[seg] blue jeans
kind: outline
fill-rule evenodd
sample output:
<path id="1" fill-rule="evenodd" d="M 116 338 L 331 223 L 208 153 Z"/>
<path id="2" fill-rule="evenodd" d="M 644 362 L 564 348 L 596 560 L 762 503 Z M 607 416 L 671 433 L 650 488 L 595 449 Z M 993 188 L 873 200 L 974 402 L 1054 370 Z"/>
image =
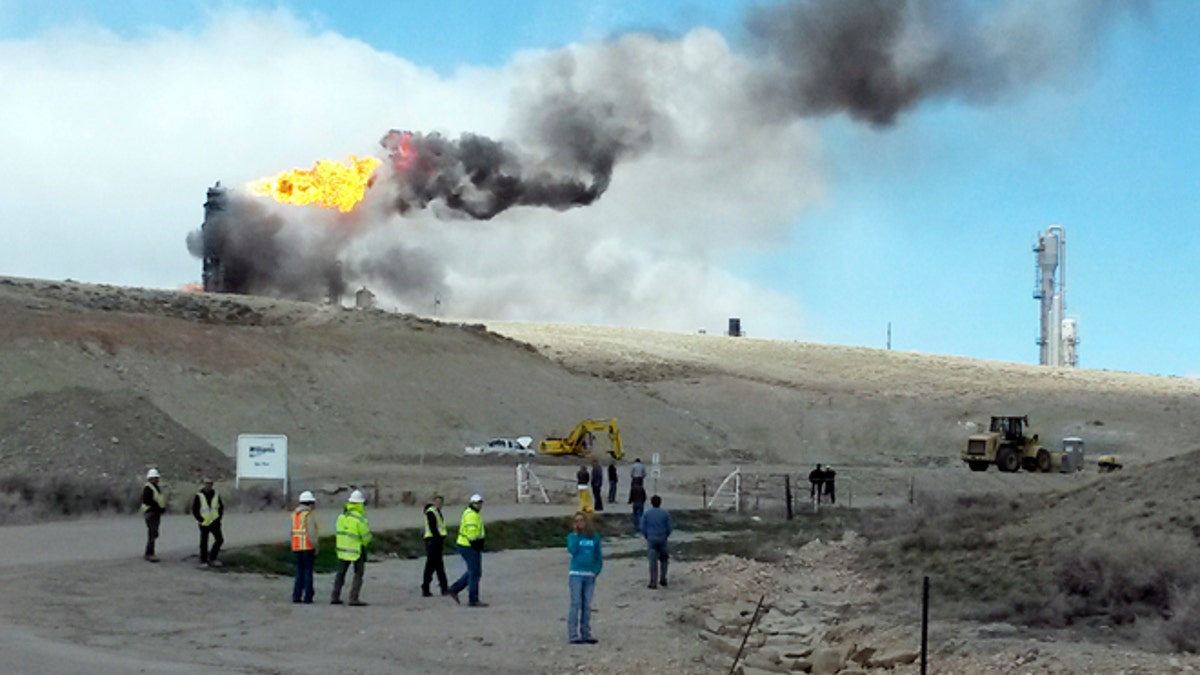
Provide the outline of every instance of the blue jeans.
<path id="1" fill-rule="evenodd" d="M 479 602 L 479 585 L 482 574 L 482 553 L 468 546 L 459 545 L 458 551 L 466 566 L 466 571 L 450 586 L 449 590 L 452 594 L 460 592 L 465 588 L 469 588 L 469 604 L 475 604 Z"/>
<path id="2" fill-rule="evenodd" d="M 568 635 L 569 641 L 574 642 L 591 639 L 590 624 L 590 606 L 595 586 L 595 576 L 589 575 L 569 574 L 570 599 L 570 606 L 568 618 Z"/>
<path id="3" fill-rule="evenodd" d="M 312 603 L 314 592 L 313 578 L 315 555 L 315 550 L 295 551 L 296 567 L 296 574 L 293 592 L 293 602 Z"/>
<path id="4" fill-rule="evenodd" d="M 641 521 L 644 510 L 644 502 L 632 502 L 632 519 L 635 532 L 641 532 Z"/>
<path id="5" fill-rule="evenodd" d="M 667 573 L 669 557 L 667 541 L 647 541 L 648 547 L 647 546 L 649 564 L 650 582 L 650 586 L 657 586 L 660 580 L 665 584 L 667 580 Z"/>

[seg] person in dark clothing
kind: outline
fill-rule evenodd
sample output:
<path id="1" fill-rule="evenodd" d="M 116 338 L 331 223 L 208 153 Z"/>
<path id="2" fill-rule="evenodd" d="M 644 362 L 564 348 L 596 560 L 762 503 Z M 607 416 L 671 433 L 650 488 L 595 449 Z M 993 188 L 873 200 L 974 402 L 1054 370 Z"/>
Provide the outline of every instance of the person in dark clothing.
<path id="1" fill-rule="evenodd" d="M 147 474 L 147 481 L 143 489 L 141 503 L 141 508 L 147 528 L 147 541 L 144 552 L 144 559 L 150 562 L 158 563 L 159 559 L 155 554 L 155 542 L 158 537 L 161 517 L 166 508 L 166 498 L 159 486 L 160 474 L 157 469 L 150 469 Z"/>
<path id="2" fill-rule="evenodd" d="M 834 470 L 832 466 L 826 466 L 824 473 L 824 477 L 825 493 L 828 497 L 831 505 L 836 503 L 835 484 L 836 471 Z"/>
<path id="3" fill-rule="evenodd" d="M 816 504 L 820 503 L 824 485 L 824 471 L 821 464 L 817 464 L 814 470 L 810 472 L 808 478 L 811 484 L 810 491 L 810 497 Z"/>
<path id="4" fill-rule="evenodd" d="M 577 484 L 577 493 L 579 501 L 579 510 L 586 513 L 590 513 L 594 511 L 594 502 L 591 496 L 590 485 L 590 474 L 586 464 L 582 464 L 576 474 Z"/>
<path id="5" fill-rule="evenodd" d="M 607 468 L 607 476 L 609 485 L 608 490 L 608 500 L 610 504 L 615 503 L 618 484 L 618 472 L 614 461 L 611 460 Z"/>
<path id="6" fill-rule="evenodd" d="M 596 511 L 603 511 L 603 501 L 601 492 L 603 485 L 604 473 L 599 461 L 594 459 L 591 472 L 591 485 L 594 501 L 594 507 Z"/>
<path id="7" fill-rule="evenodd" d="M 660 496 L 654 495 L 651 499 L 651 508 L 644 513 L 641 525 L 641 532 L 647 543 L 647 550 L 649 565 L 649 581 L 648 588 L 655 589 L 661 584 L 664 588 L 668 586 L 667 573 L 669 560 L 668 539 L 673 530 L 670 515 L 666 510 L 661 508 L 662 500 Z"/>
<path id="8" fill-rule="evenodd" d="M 630 486 L 629 502 L 632 506 L 632 520 L 635 531 L 640 533 L 642 518 L 647 497 L 642 481 L 638 481 Z"/>
<path id="9" fill-rule="evenodd" d="M 432 502 L 426 505 L 424 511 L 426 521 L 424 539 L 426 558 L 423 576 L 422 593 L 423 597 L 432 597 L 430 586 L 433 578 L 436 574 L 442 596 L 448 594 L 448 585 L 443 556 L 444 542 L 447 531 L 442 511 L 443 499 L 442 495 L 435 495 Z"/>
<path id="10" fill-rule="evenodd" d="M 223 512 L 223 504 L 213 485 L 213 479 L 205 478 L 201 490 L 194 496 L 191 507 L 191 513 L 198 523 L 200 532 L 200 549 L 199 553 L 200 565 L 215 567 L 220 567 L 221 563 L 216 559 L 224 540 L 221 527 Z M 210 535 L 214 541 L 210 550 L 208 546 Z"/>

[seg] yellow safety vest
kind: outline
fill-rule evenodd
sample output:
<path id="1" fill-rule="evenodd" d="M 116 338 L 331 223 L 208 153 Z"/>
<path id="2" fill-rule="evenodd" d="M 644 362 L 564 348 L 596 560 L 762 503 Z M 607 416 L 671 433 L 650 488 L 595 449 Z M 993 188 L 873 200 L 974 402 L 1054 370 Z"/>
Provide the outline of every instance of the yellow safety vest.
<path id="1" fill-rule="evenodd" d="M 298 508 L 293 514 L 293 519 L 291 537 L 291 547 L 293 551 L 303 551 L 312 550 L 315 548 L 309 536 L 307 527 L 308 521 L 312 514 L 312 509 Z"/>
<path id="2" fill-rule="evenodd" d="M 209 503 L 206 496 L 201 492 L 196 493 L 199 500 L 199 513 L 201 518 L 200 525 L 207 527 L 217 520 L 220 514 L 220 499 L 219 494 L 214 491 L 212 502 Z"/>
<path id="3" fill-rule="evenodd" d="M 437 524 L 437 532 L 442 538 L 448 534 L 443 515 L 436 507 L 431 505 L 425 511 L 426 514 L 433 513 Z M 424 538 L 428 539 L 433 537 L 434 535 L 430 528 L 428 518 L 425 521 L 425 529 Z"/>
<path id="4" fill-rule="evenodd" d="M 463 512 L 458 531 L 456 542 L 458 546 L 470 546 L 473 541 L 485 538 L 485 527 L 480 513 L 468 506 Z"/>
<path id="5" fill-rule="evenodd" d="M 339 516 L 336 526 L 336 547 L 339 560 L 355 561 L 362 557 L 366 546 L 370 543 L 372 536 L 370 532 L 368 520 L 361 511 L 353 511 L 348 509 Z"/>
<path id="6" fill-rule="evenodd" d="M 166 506 L 165 498 L 160 489 L 154 484 L 148 481 L 145 485 L 151 489 L 153 494 L 153 498 L 155 502 L 160 508 L 165 510 Z M 150 511 L 150 507 L 143 503 L 141 509 L 143 513 Z"/>

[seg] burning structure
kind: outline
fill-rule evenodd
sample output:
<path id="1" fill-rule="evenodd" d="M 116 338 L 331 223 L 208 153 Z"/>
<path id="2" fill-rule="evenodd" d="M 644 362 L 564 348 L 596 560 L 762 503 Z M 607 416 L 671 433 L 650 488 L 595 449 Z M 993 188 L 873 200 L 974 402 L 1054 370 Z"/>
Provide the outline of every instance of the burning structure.
<path id="1" fill-rule="evenodd" d="M 935 0 L 793 0 L 755 7 L 747 18 L 748 50 L 737 54 L 716 32 L 699 28 L 678 39 L 638 33 L 542 53 L 513 65 L 505 142 L 477 134 L 446 135 L 397 130 L 385 132 L 373 156 L 325 161 L 236 188 L 211 188 L 203 225 L 188 235 L 189 250 L 202 261 L 205 290 L 309 299 L 340 298 L 346 288 L 370 285 L 384 302 L 423 308 L 432 298 L 467 306 L 454 292 L 473 293 L 478 309 L 495 316 L 504 308 L 548 314 L 613 298 L 600 312 L 652 305 L 672 310 L 683 303 L 669 299 L 664 285 L 678 283 L 681 296 L 705 305 L 706 273 L 696 262 L 761 233 L 760 241 L 777 241 L 771 230 L 792 227 L 805 190 L 798 184 L 815 176 L 806 153 L 812 139 L 800 120 L 836 114 L 878 128 L 889 127 L 911 109 L 930 99 L 979 106 L 1006 99 L 1038 82 L 1059 80 L 1088 54 L 1099 32 L 1133 3 L 1064 2 L 1036 8 L 1011 0 L 988 3 L 946 3 Z M 665 191 L 629 191 L 643 202 L 572 228 L 542 227 L 537 246 L 514 245 L 510 229 L 485 246 L 477 231 L 457 237 L 408 237 L 434 220 L 487 221 L 514 207 L 566 210 L 592 205 L 609 190 L 616 165 L 644 158 L 641 176 Z M 501 249 L 527 258 L 512 264 L 503 284 L 470 266 L 469 251 Z M 548 278 L 522 273 L 536 265 L 544 272 L 549 260 L 556 267 Z M 735 221 L 751 234 L 721 232 Z M 603 238 L 581 232 L 586 227 L 605 230 Z M 660 211 L 647 217 L 650 200 Z M 724 208 L 735 217 L 713 217 Z M 545 278 L 556 280 L 548 294 Z"/>

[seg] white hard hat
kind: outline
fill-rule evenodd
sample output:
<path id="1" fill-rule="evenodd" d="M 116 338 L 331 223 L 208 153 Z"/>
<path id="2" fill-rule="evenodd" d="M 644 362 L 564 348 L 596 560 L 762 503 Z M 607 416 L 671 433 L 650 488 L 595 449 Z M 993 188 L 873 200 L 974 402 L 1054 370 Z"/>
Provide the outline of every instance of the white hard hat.
<path id="1" fill-rule="evenodd" d="M 155 478 L 159 478 L 161 473 L 156 469 L 150 469 L 147 474 L 147 479 Z"/>
<path id="2" fill-rule="evenodd" d="M 362 504 L 366 502 L 365 497 L 362 491 L 355 489 L 350 495 L 348 499 L 348 503 L 353 503 Z"/>
<path id="3" fill-rule="evenodd" d="M 481 494 L 475 493 L 470 497 L 470 503 L 483 503 L 484 500 Z"/>
<path id="4" fill-rule="evenodd" d="M 304 503 L 315 503 L 316 500 L 314 494 L 310 491 L 305 490 L 301 493 L 298 498 L 299 502 Z"/>

